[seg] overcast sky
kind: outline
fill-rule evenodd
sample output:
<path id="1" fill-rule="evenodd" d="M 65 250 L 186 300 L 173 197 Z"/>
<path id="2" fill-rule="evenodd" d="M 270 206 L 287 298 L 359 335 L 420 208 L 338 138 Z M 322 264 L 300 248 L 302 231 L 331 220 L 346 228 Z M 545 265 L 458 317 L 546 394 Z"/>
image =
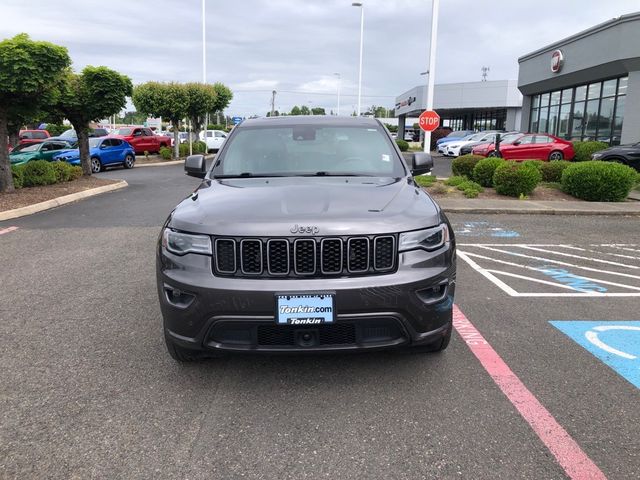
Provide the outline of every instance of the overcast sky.
<path id="1" fill-rule="evenodd" d="M 355 110 L 357 88 L 360 11 L 347 0 L 207 0 L 207 81 L 222 81 L 234 90 L 234 99 L 227 111 L 230 115 L 264 115 L 270 108 L 271 90 L 277 90 L 276 109 L 288 112 L 294 104 L 335 110 L 339 72 L 342 80 L 342 114 Z M 0 39 L 25 31 L 35 39 L 47 40 L 67 47 L 77 71 L 88 65 L 105 65 L 126 74 L 136 83 L 147 81 L 202 81 L 202 61 L 201 0 L 108 0 L 101 2 L 82 0 L 0 0 Z M 481 66 L 490 66 L 488 80 L 517 79 L 517 57 L 616 16 L 640 10 L 639 0 L 441 0 L 435 82 L 440 83 L 481 80 Z M 427 69 L 431 7 L 431 0 L 364 0 L 365 16 L 363 76 L 363 109 L 373 104 L 392 108 L 395 96 L 427 80 L 419 74 Z"/>

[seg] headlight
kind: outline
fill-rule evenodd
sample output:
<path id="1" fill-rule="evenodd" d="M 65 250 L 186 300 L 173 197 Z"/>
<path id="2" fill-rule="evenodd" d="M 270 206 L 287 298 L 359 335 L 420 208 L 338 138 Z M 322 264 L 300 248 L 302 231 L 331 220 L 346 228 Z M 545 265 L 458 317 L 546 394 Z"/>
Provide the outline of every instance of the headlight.
<path id="1" fill-rule="evenodd" d="M 188 253 L 192 253 L 210 255 L 212 254 L 211 240 L 209 236 L 188 234 L 171 230 L 167 228 L 163 232 L 162 245 L 169 251 L 178 255 L 183 255 Z"/>
<path id="2" fill-rule="evenodd" d="M 433 228 L 409 232 L 401 233 L 399 239 L 399 252 L 417 249 L 423 249 L 429 251 L 435 250 L 443 246 L 450 239 L 448 226 L 445 223 Z"/>
<path id="3" fill-rule="evenodd" d="M 453 145 L 450 145 L 449 148 L 457 148 L 460 146 L 456 144 Z"/>

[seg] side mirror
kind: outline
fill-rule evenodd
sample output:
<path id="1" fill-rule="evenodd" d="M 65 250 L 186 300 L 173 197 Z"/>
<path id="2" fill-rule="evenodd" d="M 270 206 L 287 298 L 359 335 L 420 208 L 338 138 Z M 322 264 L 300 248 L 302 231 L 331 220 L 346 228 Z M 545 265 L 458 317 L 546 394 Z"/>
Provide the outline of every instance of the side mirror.
<path id="1" fill-rule="evenodd" d="M 189 176 L 200 178 L 204 178 L 206 174 L 206 163 L 204 155 L 191 155 L 186 158 L 185 163 L 185 173 Z"/>
<path id="2" fill-rule="evenodd" d="M 513 142 L 513 145 L 516 146 L 520 145 L 521 143 L 522 142 L 518 140 L 518 141 Z"/>
<path id="3" fill-rule="evenodd" d="M 413 154 L 412 161 L 411 172 L 413 176 L 420 175 L 428 173 L 432 170 L 434 163 L 430 153 L 423 152 L 416 152 Z"/>

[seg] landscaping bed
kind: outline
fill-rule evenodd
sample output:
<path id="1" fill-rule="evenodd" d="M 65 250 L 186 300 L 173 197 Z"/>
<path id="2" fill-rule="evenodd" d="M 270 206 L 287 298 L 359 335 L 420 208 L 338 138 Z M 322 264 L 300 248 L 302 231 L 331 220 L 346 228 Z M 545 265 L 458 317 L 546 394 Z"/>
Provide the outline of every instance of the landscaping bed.
<path id="1" fill-rule="evenodd" d="M 0 194 L 0 212 L 2 212 L 54 199 L 58 197 L 83 191 L 102 186 L 117 183 L 119 180 L 92 177 L 82 177 L 76 180 L 48 185 L 31 187 L 19 189 L 12 193 L 4 193 Z"/>

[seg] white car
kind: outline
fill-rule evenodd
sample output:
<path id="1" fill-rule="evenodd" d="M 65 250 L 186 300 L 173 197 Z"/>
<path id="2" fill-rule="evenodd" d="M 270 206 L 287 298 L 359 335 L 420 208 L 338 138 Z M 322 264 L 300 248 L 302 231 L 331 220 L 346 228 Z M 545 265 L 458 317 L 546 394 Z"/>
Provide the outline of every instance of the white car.
<path id="1" fill-rule="evenodd" d="M 223 131 L 219 130 L 208 130 L 206 142 L 208 151 L 218 151 L 221 147 L 227 137 L 227 133 Z M 204 131 L 201 131 L 199 137 L 200 137 L 200 141 L 204 141 Z"/>
<path id="2" fill-rule="evenodd" d="M 471 143 L 475 142 L 480 141 L 486 137 L 488 138 L 491 134 L 487 132 L 480 132 L 463 137 L 458 140 L 445 143 L 442 148 L 444 155 L 448 156 L 452 156 L 456 157 L 460 155 L 460 149 L 464 146 Z"/>

